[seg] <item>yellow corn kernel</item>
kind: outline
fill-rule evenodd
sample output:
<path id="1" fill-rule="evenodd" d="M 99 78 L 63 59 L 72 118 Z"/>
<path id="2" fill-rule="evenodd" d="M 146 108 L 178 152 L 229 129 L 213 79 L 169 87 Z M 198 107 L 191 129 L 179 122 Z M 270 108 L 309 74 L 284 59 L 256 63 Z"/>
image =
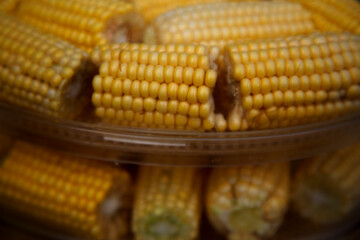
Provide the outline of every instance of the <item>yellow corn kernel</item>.
<path id="1" fill-rule="evenodd" d="M 121 124 L 135 121 L 135 114 L 145 114 L 154 113 L 149 117 L 137 118 L 137 124 L 131 124 L 136 127 L 144 120 L 143 126 L 151 124 L 156 127 L 177 128 L 188 128 L 200 130 L 210 130 L 214 128 L 217 119 L 213 113 L 215 106 L 213 99 L 212 92 L 216 82 L 217 74 L 215 62 L 217 56 L 212 49 L 199 45 L 173 45 L 121 44 L 116 46 L 112 44 L 95 48 L 92 54 L 92 61 L 99 66 L 99 74 L 93 80 L 93 91 L 92 102 L 97 109 L 95 114 L 107 122 Z M 119 50 L 119 54 L 109 54 L 114 49 Z M 116 111 L 130 111 L 126 114 L 117 114 Z"/>
<path id="2" fill-rule="evenodd" d="M 314 23 L 317 29 L 324 31 L 342 32 L 347 31 L 352 32 L 356 34 L 360 34 L 360 18 L 359 13 L 360 9 L 360 5 L 357 1 L 351 0 L 335 1 L 337 0 L 316 0 L 312 1 L 302 0 L 291 0 L 291 1 L 300 3 L 311 12 Z"/>
<path id="3" fill-rule="evenodd" d="M 171 167 L 141 167 L 139 173 L 137 186 L 136 190 L 132 224 L 136 239 L 145 239 L 149 240 L 156 239 L 175 239 L 179 240 L 186 239 L 195 239 L 198 234 L 199 223 L 201 210 L 201 201 L 200 196 L 201 192 L 201 177 L 199 169 L 193 168 Z"/>
<path id="4" fill-rule="evenodd" d="M 81 237 L 85 237 L 89 239 L 117 239 L 127 234 L 129 230 L 128 221 L 129 213 L 127 212 L 130 205 L 131 183 L 130 175 L 122 169 L 113 167 L 104 163 L 69 156 L 25 142 L 16 142 L 10 153 L 5 159 L 0 168 L 0 204 L 9 211 L 25 215 L 39 223 Z"/>
<path id="5" fill-rule="evenodd" d="M 308 35 L 269 39 L 242 41 L 226 47 L 227 60 L 230 64 L 228 68 L 228 79 L 223 79 L 221 84 L 233 89 L 231 94 L 224 92 L 224 97 L 221 101 L 231 101 L 236 103 L 227 118 L 229 129 L 233 131 L 240 130 L 247 126 L 244 130 L 251 129 L 263 129 L 277 127 L 283 127 L 329 119 L 351 113 L 359 110 L 360 96 L 359 74 L 360 68 L 360 61 L 355 60 L 360 57 L 360 38 L 350 33 L 316 33 Z M 244 56 L 255 56 L 262 55 L 262 57 L 252 57 L 253 61 Z M 226 100 L 226 95 L 234 96 L 231 100 Z M 222 105 L 232 105 L 229 102 Z M 246 125 L 240 124 L 246 120 Z M 329 49 L 324 52 L 320 49 Z"/>
<path id="6" fill-rule="evenodd" d="M 224 168 L 213 169 L 208 182 L 206 196 L 206 206 L 207 214 L 212 224 L 217 230 L 223 234 L 227 234 L 230 239 L 254 239 L 251 237 L 268 237 L 274 234 L 281 223 L 289 202 L 289 188 L 290 176 L 288 163 L 276 163 L 251 166 Z"/>
<path id="7" fill-rule="evenodd" d="M 69 1 L 58 1 L 44 0 L 40 1 L 34 0 L 20 2 L 17 14 L 23 21 L 38 28 L 47 33 L 55 35 L 87 51 L 91 51 L 94 46 L 111 42 L 116 43 L 138 40 L 141 32 L 140 31 L 143 23 L 137 14 L 134 15 L 133 6 L 125 1 L 112 0 L 94 1 L 75 0 Z"/>
<path id="8" fill-rule="evenodd" d="M 265 37 L 285 36 L 309 33 L 314 30 L 309 14 L 300 4 L 284 2 L 266 2 L 258 1 L 256 2 L 225 2 L 204 4 L 200 4 L 177 9 L 170 11 L 156 18 L 146 32 L 144 38 L 145 42 L 150 43 L 198 43 L 222 48 L 226 45 L 233 42 L 238 39 L 255 39 Z"/>
<path id="9" fill-rule="evenodd" d="M 19 0 L 0 0 L 0 12 L 11 13 L 12 13 L 16 10 Z"/>
<path id="10" fill-rule="evenodd" d="M 61 40 L 41 32 L 11 17 L 0 13 L 0 99 L 11 103 L 23 107 L 53 116 L 70 118 L 75 116 L 88 101 L 88 97 L 83 94 L 86 81 L 95 74 L 95 68 L 90 62 L 89 55 L 85 52 Z"/>
<path id="11" fill-rule="evenodd" d="M 327 224 L 339 221 L 359 205 L 360 201 L 360 192 L 358 186 L 360 182 L 360 169 L 359 165 L 360 149 L 360 145 L 357 144 L 352 146 L 344 148 L 332 153 L 324 154 L 320 156 L 304 160 L 297 170 L 293 184 L 293 197 L 295 210 L 302 216 L 310 219 L 314 222 L 320 224 Z"/>

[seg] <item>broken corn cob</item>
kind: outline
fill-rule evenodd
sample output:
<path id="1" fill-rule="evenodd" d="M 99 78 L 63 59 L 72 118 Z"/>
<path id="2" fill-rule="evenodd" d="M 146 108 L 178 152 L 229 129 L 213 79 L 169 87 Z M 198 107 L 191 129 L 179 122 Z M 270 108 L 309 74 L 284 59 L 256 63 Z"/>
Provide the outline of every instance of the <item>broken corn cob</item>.
<path id="1" fill-rule="evenodd" d="M 282 127 L 324 120 L 343 115 L 360 109 L 360 37 L 347 33 L 321 33 L 304 36 L 248 41 L 244 41 L 228 46 L 226 50 L 226 60 L 228 67 L 227 80 L 222 81 L 223 88 L 230 90 L 230 95 L 234 96 L 235 103 L 228 116 L 228 128 L 233 131 L 237 130 L 258 129 Z M 228 101 L 223 105 L 229 105 Z"/>
<path id="2" fill-rule="evenodd" d="M 181 7 L 191 5 L 202 3 L 212 2 L 216 2 L 225 1 L 223 0 L 185 0 L 181 1 L 173 0 L 159 0 L 155 1 L 151 0 L 133 0 L 135 7 L 141 14 L 146 22 L 148 23 L 152 21 L 159 15 L 170 10 Z"/>
<path id="3" fill-rule="evenodd" d="M 92 54 L 92 60 L 100 66 L 100 74 L 93 79 L 93 89 L 92 102 L 96 108 L 96 115 L 106 121 L 117 124 L 134 126 L 160 128 L 210 130 L 215 126 L 214 102 L 212 96 L 212 92 L 216 82 L 217 74 L 215 62 L 218 52 L 216 48 L 209 48 L 199 45 L 171 45 L 121 44 L 119 45 L 107 45 L 96 48 Z"/>
<path id="4" fill-rule="evenodd" d="M 133 215 L 133 231 L 137 240 L 191 240 L 197 238 L 201 209 L 200 195 L 201 187 L 201 178 L 199 169 L 193 168 L 171 167 L 149 167 L 145 166 L 140 168 L 140 172 L 138 178 Z"/>
<path id="5" fill-rule="evenodd" d="M 8 211 L 20 214 L 47 226 L 76 236 L 94 239 L 114 240 L 128 233 L 128 223 L 130 199 L 130 175 L 125 171 L 103 163 L 67 156 L 57 152 L 24 142 L 17 142 L 8 156 L 0 166 L 0 205 Z"/>
<path id="6" fill-rule="evenodd" d="M 0 12 L 10 13 L 14 11 L 16 8 L 19 1 L 20 0 L 0 0 Z"/>
<path id="7" fill-rule="evenodd" d="M 311 0 L 312 1 L 304 0 L 290 0 L 292 1 L 300 3 L 311 12 L 313 21 L 317 29 L 324 31 L 335 31 L 340 32 L 349 31 L 359 35 L 360 33 L 360 5 L 358 1 L 354 0 Z"/>
<path id="8" fill-rule="evenodd" d="M 344 148 L 332 153 L 326 154 L 310 159 L 304 160 L 296 172 L 293 183 L 293 190 L 292 194 L 294 207 L 299 214 L 304 217 L 310 219 L 316 223 L 321 224 L 326 224 L 335 222 L 340 220 L 352 211 L 355 207 L 359 206 L 360 200 L 360 191 L 359 187 L 360 181 L 360 143 L 356 145 Z"/>
<path id="9" fill-rule="evenodd" d="M 210 176 L 207 188 L 206 199 L 206 204 L 207 214 L 213 226 L 220 232 L 227 236 L 230 240 L 241 239 L 257 239 L 257 237 L 268 237 L 274 234 L 281 223 L 288 206 L 289 190 L 289 168 L 288 163 L 275 163 L 252 166 L 217 168 L 213 169 Z"/>
<path id="10" fill-rule="evenodd" d="M 31 25 L 35 26 L 43 31 L 57 36 L 87 51 L 91 51 L 94 46 L 111 42 L 125 42 L 136 39 L 142 24 L 137 15 L 133 13 L 133 5 L 124 1 L 114 0 L 72 0 L 64 1 L 42 0 L 27 0 L 21 2 L 17 13 L 20 18 Z"/>
<path id="11" fill-rule="evenodd" d="M 16 105 L 57 117 L 62 117 L 71 118 L 81 111 L 83 106 L 89 102 L 86 91 L 90 91 L 85 87 L 90 84 L 86 81 L 95 75 L 96 68 L 91 62 L 87 53 L 59 39 L 43 33 L 4 14 L 0 13 L 0 99 L 4 100 Z"/>
<path id="12" fill-rule="evenodd" d="M 219 3 L 201 4 L 177 9 L 163 14 L 154 20 L 152 26 L 148 28 L 144 36 L 145 43 L 198 43 L 210 46 L 217 46 L 222 48 L 227 44 L 232 43 L 236 40 L 241 39 L 255 39 L 267 37 L 289 36 L 290 35 L 305 34 L 314 31 L 314 27 L 310 19 L 310 15 L 300 4 L 284 2 L 223 2 Z"/>

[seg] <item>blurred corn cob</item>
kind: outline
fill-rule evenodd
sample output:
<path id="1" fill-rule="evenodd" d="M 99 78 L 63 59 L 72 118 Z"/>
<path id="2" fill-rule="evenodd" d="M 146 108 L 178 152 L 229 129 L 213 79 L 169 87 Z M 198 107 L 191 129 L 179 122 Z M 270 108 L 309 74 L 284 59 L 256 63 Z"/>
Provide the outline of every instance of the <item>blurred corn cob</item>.
<path id="1" fill-rule="evenodd" d="M 89 84 L 88 80 L 94 76 L 96 71 L 95 67 L 91 62 L 87 53 L 61 40 L 41 32 L 7 15 L 0 13 L 0 99 L 36 111 L 59 117 L 67 117 L 71 118 L 81 111 L 83 106 L 89 102 L 89 97 L 86 91 L 89 92 Z"/>
<path id="2" fill-rule="evenodd" d="M 57 36 L 87 51 L 91 51 L 93 47 L 110 42 L 123 42 L 139 40 L 141 39 L 142 20 L 134 13 L 132 4 L 125 1 L 113 0 L 72 0 L 64 1 L 42 0 L 28 0 L 22 1 L 17 12 L 18 16 L 27 23 L 37 27 L 43 31 Z"/>
<path id="3" fill-rule="evenodd" d="M 251 239 L 257 239 L 257 237 L 267 237 L 273 235 L 281 223 L 288 206 L 289 177 L 289 168 L 288 163 L 275 163 L 255 166 L 217 168 L 213 169 L 208 183 L 206 197 L 206 206 L 208 217 L 215 228 L 232 240 Z"/>
<path id="4" fill-rule="evenodd" d="M 360 143 L 356 145 L 344 148 L 333 153 L 323 155 L 303 161 L 296 173 L 294 178 L 292 194 L 294 206 L 298 213 L 302 216 L 310 219 L 316 223 L 325 224 L 335 222 L 340 220 L 360 204 Z"/>
<path id="5" fill-rule="evenodd" d="M 360 35 L 360 3 L 355 0 L 310 0 L 289 0 L 291 1 L 300 3 L 311 12 L 313 21 L 317 29 L 324 31 L 334 31 L 341 32 L 348 31 Z"/>
<path id="6" fill-rule="evenodd" d="M 91 239 L 103 239 L 109 240 L 116 239 L 128 233 L 129 209 L 130 201 L 129 197 L 130 191 L 130 177 L 128 173 L 122 170 L 103 163 L 68 156 L 34 145 L 23 142 L 17 142 L 0 167 L 0 204 L 3 208 L 26 216 L 48 226 L 74 235 Z"/>
<path id="7" fill-rule="evenodd" d="M 292 35 L 305 34 L 314 31 L 314 27 L 309 14 L 300 4 L 284 2 L 229 2 L 202 4 L 176 9 L 163 14 L 156 18 L 151 26 L 147 30 L 144 37 L 145 43 L 198 43 L 210 46 L 215 46 L 222 47 L 239 39 L 255 39 L 267 37 L 287 36 Z"/>
<path id="8" fill-rule="evenodd" d="M 200 195 L 201 187 L 201 178 L 199 169 L 193 168 L 169 167 L 147 167 L 145 166 L 140 168 L 140 172 L 138 178 L 133 215 L 133 230 L 135 234 L 135 239 L 140 240 L 190 240 L 197 238 L 201 209 Z"/>
<path id="9" fill-rule="evenodd" d="M 0 12 L 11 13 L 15 10 L 19 1 L 20 0 L 0 0 Z"/>
<path id="10" fill-rule="evenodd" d="M 212 93 L 217 77 L 216 66 L 215 62 L 218 54 L 218 48 L 209 48 L 199 45 L 169 45 L 125 44 L 118 45 L 107 45 L 96 48 L 92 54 L 92 60 L 100 66 L 100 74 L 93 79 L 93 90 L 92 101 L 96 109 L 96 115 L 105 121 L 117 124 L 145 127 L 208 130 L 214 128 L 215 124 L 223 128 L 224 119 L 214 114 L 214 105 Z"/>
<path id="11" fill-rule="evenodd" d="M 258 129 L 283 127 L 329 119 L 359 110 L 360 106 L 360 37 L 348 33 L 321 33 L 302 36 L 239 42 L 226 48 L 226 61 L 228 65 L 227 79 L 219 83 L 218 93 L 222 93 L 233 98 L 224 101 L 222 105 L 231 105 L 229 101 L 236 102 L 228 114 L 228 128 L 233 131 L 237 130 Z M 225 94 L 226 90 L 231 92 Z"/>

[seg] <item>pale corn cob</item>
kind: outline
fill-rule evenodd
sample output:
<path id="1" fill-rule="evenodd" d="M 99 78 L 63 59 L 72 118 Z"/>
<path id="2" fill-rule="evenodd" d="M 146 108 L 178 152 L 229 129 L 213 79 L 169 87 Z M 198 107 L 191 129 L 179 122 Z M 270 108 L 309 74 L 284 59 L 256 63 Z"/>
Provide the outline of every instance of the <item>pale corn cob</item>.
<path id="1" fill-rule="evenodd" d="M 232 240 L 249 239 L 256 239 L 259 237 L 268 237 L 273 235 L 281 224 L 284 215 L 287 209 L 289 196 L 289 168 L 288 163 L 275 163 L 252 166 L 217 168 L 213 169 L 208 183 L 206 197 L 206 204 L 207 214 L 213 226 L 220 232 Z"/>
<path id="2" fill-rule="evenodd" d="M 0 99 L 4 100 L 16 105 L 57 117 L 63 117 L 70 118 L 75 116 L 89 101 L 89 80 L 95 75 L 96 69 L 91 62 L 88 54 L 64 41 L 43 33 L 7 15 L 0 13 Z"/>
<path id="3" fill-rule="evenodd" d="M 294 209 L 302 216 L 310 219 L 314 222 L 320 224 L 327 224 L 339 221 L 357 207 L 360 202 L 360 143 L 356 145 L 344 148 L 333 153 L 326 154 L 313 158 L 304 160 L 297 170 L 293 183 L 292 193 Z"/>
<path id="4" fill-rule="evenodd" d="M 149 43 L 198 43 L 222 48 L 227 44 L 232 43 L 236 40 L 241 39 L 255 39 L 267 37 L 289 36 L 290 35 L 305 34 L 314 31 L 314 26 L 310 19 L 310 15 L 300 4 L 284 2 L 221 2 L 223 3 L 202 4 L 176 9 L 163 14 L 154 20 L 152 26 L 148 28 L 144 36 L 144 42 Z"/>
<path id="5" fill-rule="evenodd" d="M 133 212 L 132 228 L 135 235 L 135 239 L 140 240 L 190 240 L 197 238 L 201 209 L 201 202 L 200 198 L 201 184 L 201 179 L 200 170 L 195 168 L 169 167 L 151 167 L 143 166 L 140 170 L 137 182 L 137 187 Z"/>
<path id="6" fill-rule="evenodd" d="M 134 5 L 137 10 L 143 17 L 146 22 L 149 23 L 152 21 L 159 15 L 170 10 L 181 7 L 191 5 L 202 3 L 215 2 L 226 1 L 224 0 L 184 0 L 180 1 L 176 0 L 156 0 L 158 1 L 150 0 L 133 0 Z"/>
<path id="7" fill-rule="evenodd" d="M 67 156 L 57 152 L 24 142 L 17 142 L 0 167 L 0 204 L 9 214 L 15 212 L 46 226 L 77 236 L 92 239 L 114 240 L 128 233 L 129 210 L 131 189 L 129 174 L 124 170 L 99 162 Z"/>
<path id="8" fill-rule="evenodd" d="M 42 0 L 27 0 L 21 2 L 17 15 L 27 23 L 37 27 L 43 31 L 57 36 L 87 51 L 91 51 L 93 47 L 99 45 L 111 42 L 124 42 L 138 40 L 141 28 L 143 23 L 138 15 L 134 14 L 132 4 L 125 1 L 113 0 L 70 0 L 64 1 Z"/>
<path id="9" fill-rule="evenodd" d="M 212 130 L 216 124 L 223 127 L 224 119 L 214 114 L 214 102 L 212 96 L 212 92 L 216 82 L 217 74 L 215 62 L 218 54 L 218 48 L 209 48 L 199 45 L 171 45 L 122 44 L 118 45 L 107 45 L 96 48 L 92 54 L 92 60 L 100 66 L 100 74 L 93 79 L 93 90 L 92 101 L 96 109 L 96 115 L 105 121 L 126 126 L 181 129 Z"/>
<path id="10" fill-rule="evenodd" d="M 358 1 L 354 0 L 310 0 L 291 0 L 291 1 L 300 3 L 312 13 L 313 20 L 316 28 L 322 31 L 337 31 L 341 32 L 348 31 L 352 32 L 356 34 L 360 34 L 360 5 Z"/>
<path id="11" fill-rule="evenodd" d="M 312 35 L 252 41 L 243 41 L 233 45 L 229 45 L 226 50 L 226 60 L 228 68 L 227 79 L 222 81 L 219 88 L 231 91 L 227 95 L 234 96 L 232 100 L 225 101 L 222 105 L 230 105 L 229 101 L 234 101 L 234 105 L 227 116 L 228 128 L 233 131 L 237 130 L 258 129 L 283 127 L 329 119 L 359 110 L 360 106 L 360 37 L 348 33 L 317 33 Z"/>
<path id="12" fill-rule="evenodd" d="M 19 1 L 20 0 L 0 0 L 0 12 L 11 13 L 15 10 Z"/>

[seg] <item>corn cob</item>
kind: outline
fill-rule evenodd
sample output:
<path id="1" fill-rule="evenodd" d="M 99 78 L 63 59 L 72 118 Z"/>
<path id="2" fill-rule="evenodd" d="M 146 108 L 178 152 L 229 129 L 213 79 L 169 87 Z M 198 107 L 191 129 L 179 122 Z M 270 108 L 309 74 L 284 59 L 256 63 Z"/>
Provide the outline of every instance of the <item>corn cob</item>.
<path id="1" fill-rule="evenodd" d="M 96 70 L 90 60 L 89 55 L 85 52 L 59 39 L 43 33 L 0 12 L 0 99 L 39 112 L 58 117 L 72 117 L 76 115 L 89 100 L 86 91 L 90 91 L 85 87 L 89 84 L 87 80 L 95 75 Z"/>
<path id="2" fill-rule="evenodd" d="M 257 237 L 267 237 L 273 235 L 281 224 L 284 214 L 287 210 L 289 194 L 289 168 L 288 163 L 276 163 L 253 166 L 218 168 L 213 169 L 208 182 L 206 197 L 206 204 L 207 214 L 214 227 L 220 232 L 227 235 L 230 240 L 240 239 L 257 239 Z"/>
<path id="3" fill-rule="evenodd" d="M 314 27 L 310 19 L 310 15 L 300 4 L 284 2 L 224 2 L 220 3 L 201 4 L 177 9 L 163 14 L 154 20 L 152 26 L 148 28 L 144 36 L 145 43 L 160 43 L 164 44 L 171 43 L 198 43 L 210 46 L 217 46 L 221 48 L 227 44 L 232 43 L 238 39 L 256 39 L 266 37 L 273 37 L 305 34 L 313 31 Z"/>
<path id="4" fill-rule="evenodd" d="M 237 130 L 258 129 L 283 127 L 329 119 L 359 110 L 360 106 L 360 37 L 348 33 L 326 33 L 292 37 L 252 41 L 243 41 L 233 45 L 229 45 L 226 50 L 228 68 L 227 79 L 220 82 L 220 88 L 229 89 L 228 95 L 234 96 L 234 106 L 229 111 L 227 120 L 229 129 L 233 131 Z M 228 100 L 222 105 L 229 105 Z"/>
<path id="5" fill-rule="evenodd" d="M 123 42 L 137 40 L 137 35 L 140 34 L 141 20 L 133 11 L 133 6 L 125 1 L 113 0 L 104 0 L 100 1 L 94 0 L 72 0 L 64 1 L 42 0 L 27 0 L 21 2 L 18 12 L 18 16 L 27 23 L 37 27 L 43 31 L 57 36 L 89 52 L 95 46 L 111 42 Z"/>
<path id="6" fill-rule="evenodd" d="M 223 0 L 185 0 L 181 1 L 171 0 L 159 0 L 155 1 L 151 0 L 133 0 L 135 7 L 141 14 L 146 22 L 149 23 L 155 19 L 155 18 L 161 14 L 170 10 L 185 6 L 197 4 L 201 3 L 216 2 L 225 1 Z"/>
<path id="7" fill-rule="evenodd" d="M 133 210 L 133 231 L 137 240 L 190 240 L 197 238 L 201 210 L 200 205 L 201 178 L 199 170 L 195 168 L 159 167 L 149 167 L 145 166 L 140 168 L 140 172 L 138 178 L 134 209 Z"/>
<path id="8" fill-rule="evenodd" d="M 19 0 L 0 0 L 0 12 L 10 13 L 14 11 L 16 8 Z"/>
<path id="9" fill-rule="evenodd" d="M 11 152 L 0 167 L 0 205 L 12 212 L 20 214 L 59 231 L 90 239 L 116 239 L 128 233 L 128 223 L 130 199 L 130 177 L 127 172 L 103 163 L 67 156 L 57 152 L 24 142 L 17 142 Z"/>
<path id="10" fill-rule="evenodd" d="M 354 0 L 314 0 L 310 1 L 306 0 L 290 0 L 292 1 L 300 3 L 312 13 L 313 20 L 315 25 L 317 29 L 324 31 L 336 31 L 340 32 L 347 31 L 352 32 L 356 34 L 360 34 L 360 5 L 358 1 Z"/>
<path id="11" fill-rule="evenodd" d="M 96 109 L 96 115 L 105 121 L 126 126 L 180 129 L 210 130 L 215 126 L 215 122 L 224 122 L 214 114 L 214 104 L 212 96 L 212 91 L 216 83 L 217 75 L 215 62 L 218 52 L 217 48 L 209 48 L 199 45 L 158 45 L 136 44 L 122 44 L 118 45 L 107 45 L 96 48 L 92 54 L 92 60 L 100 66 L 100 74 L 93 79 L 93 90 L 92 101 Z"/>
<path id="12" fill-rule="evenodd" d="M 313 158 L 304 160 L 296 172 L 293 183 L 293 190 L 292 194 L 294 207 L 301 216 L 311 219 L 314 222 L 320 224 L 327 224 L 341 220 L 347 214 L 360 204 L 360 191 L 359 187 L 360 181 L 360 143 L 356 145 L 344 148 L 332 153 L 326 154 Z"/>

